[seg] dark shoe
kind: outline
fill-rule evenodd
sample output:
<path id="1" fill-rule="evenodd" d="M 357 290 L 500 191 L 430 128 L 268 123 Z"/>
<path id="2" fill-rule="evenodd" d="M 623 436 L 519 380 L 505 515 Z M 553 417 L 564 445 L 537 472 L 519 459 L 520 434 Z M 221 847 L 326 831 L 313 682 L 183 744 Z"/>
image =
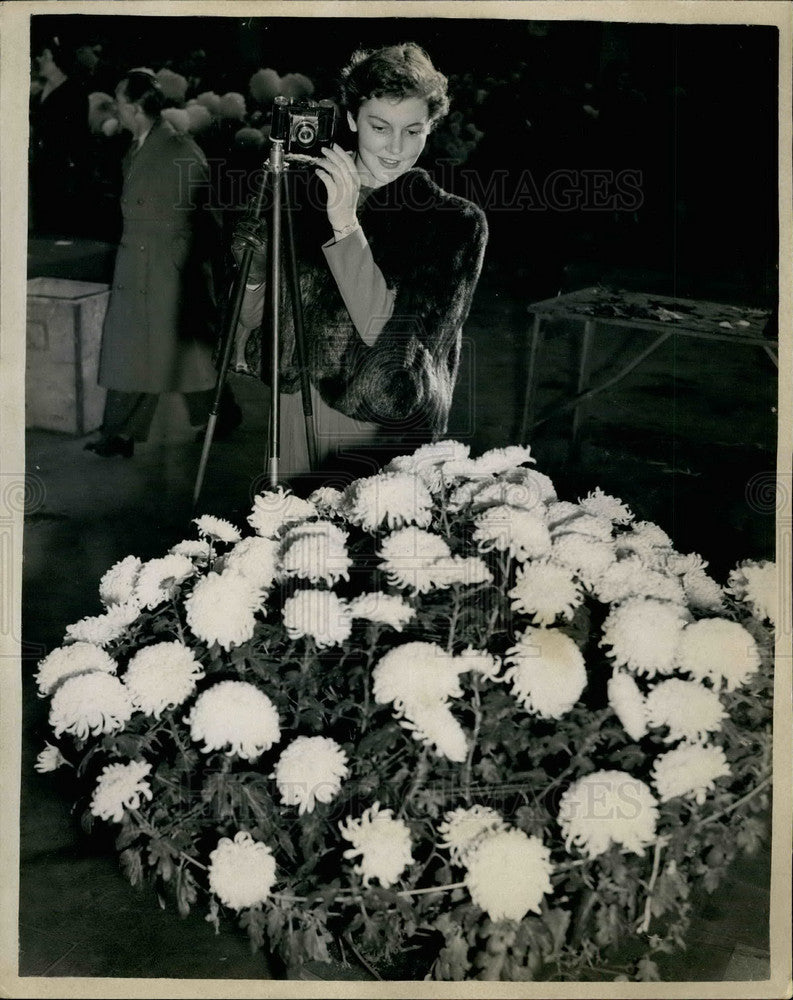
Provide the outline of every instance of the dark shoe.
<path id="1" fill-rule="evenodd" d="M 134 452 L 134 443 L 132 439 L 125 438 L 117 436 L 107 438 L 103 437 L 86 444 L 84 449 L 92 452 L 101 457 L 112 457 L 116 455 L 120 455 L 125 458 L 131 458 Z"/>

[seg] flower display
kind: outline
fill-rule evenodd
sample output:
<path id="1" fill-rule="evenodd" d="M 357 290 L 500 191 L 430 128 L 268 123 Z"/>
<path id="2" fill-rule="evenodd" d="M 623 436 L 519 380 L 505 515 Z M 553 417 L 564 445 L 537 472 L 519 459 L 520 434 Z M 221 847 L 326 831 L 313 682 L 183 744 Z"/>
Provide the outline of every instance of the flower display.
<path id="1" fill-rule="evenodd" d="M 64 764 L 68 763 L 62 754 L 59 748 L 47 742 L 44 749 L 37 755 L 36 762 L 34 766 L 37 773 L 47 773 L 55 770 Z"/>
<path id="2" fill-rule="evenodd" d="M 697 682 L 671 678 L 655 685 L 649 692 L 646 699 L 648 725 L 652 727 L 668 727 L 669 732 L 665 738 L 666 742 L 686 741 L 690 743 L 703 742 L 712 734 L 720 729 L 727 713 L 718 695 L 711 689 Z"/>
<path id="3" fill-rule="evenodd" d="M 185 604 L 187 622 L 195 635 L 201 640 L 209 644 L 215 643 L 227 650 L 251 638 L 255 625 L 255 613 L 261 605 L 261 595 L 259 589 L 248 577 L 233 569 L 227 569 L 220 573 L 212 573 L 198 581 Z"/>
<path id="4" fill-rule="evenodd" d="M 774 625 L 777 620 L 778 584 L 778 572 L 775 562 L 764 560 L 744 560 L 730 572 L 726 589 L 736 600 L 745 602 L 759 618 L 770 621 Z"/>
<path id="5" fill-rule="evenodd" d="M 67 678 L 80 674 L 98 672 L 115 674 L 117 669 L 116 661 L 99 646 L 89 642 L 79 641 L 55 649 L 40 661 L 35 677 L 40 695 L 48 695 Z"/>
<path id="6" fill-rule="evenodd" d="M 342 836 L 353 845 L 343 853 L 346 859 L 360 857 L 360 862 L 353 867 L 361 875 L 366 886 L 375 878 L 386 889 L 397 882 L 405 868 L 413 862 L 410 831 L 404 820 L 394 818 L 392 809 L 382 809 L 379 802 L 375 802 L 370 808 L 366 809 L 359 819 L 348 818 L 338 825 Z"/>
<path id="7" fill-rule="evenodd" d="M 283 620 L 285 628 L 292 639 L 309 637 L 320 647 L 336 646 L 344 642 L 350 635 L 352 628 L 352 617 L 348 603 L 330 591 L 307 589 L 298 591 L 286 600 L 283 606 Z"/>
<path id="8" fill-rule="evenodd" d="M 283 803 L 287 805 L 298 805 L 300 814 L 312 812 L 317 802 L 328 803 L 339 793 L 342 779 L 348 775 L 347 756 L 340 746 L 332 739 L 320 736 L 313 737 L 299 736 L 284 749 L 276 765 L 274 775 Z"/>
<path id="9" fill-rule="evenodd" d="M 259 536 L 274 539 L 285 526 L 303 522 L 317 515 L 318 511 L 314 504 L 279 488 L 255 496 L 254 507 L 247 521 Z"/>
<path id="10" fill-rule="evenodd" d="M 181 555 L 170 554 L 162 558 L 153 559 L 143 564 L 138 572 L 133 599 L 139 602 L 142 607 L 153 609 L 163 602 L 171 600 L 177 592 L 180 585 L 195 573 L 195 567 L 191 559 Z"/>
<path id="11" fill-rule="evenodd" d="M 279 714 L 266 694 L 252 684 L 242 681 L 226 680 L 215 684 L 200 694 L 186 720 L 190 728 L 190 736 L 194 742 L 204 744 L 201 749 L 206 753 L 217 750 L 249 760 L 255 759 L 281 739 Z"/>
<path id="12" fill-rule="evenodd" d="M 632 672 L 651 676 L 672 673 L 675 667 L 678 644 L 686 621 L 684 611 L 675 603 L 663 602 L 648 598 L 631 598 L 613 609 L 604 623 L 601 644 L 612 647 L 608 653 L 617 665 L 626 665 Z"/>
<path id="13" fill-rule="evenodd" d="M 520 635 L 518 644 L 509 650 L 504 662 L 509 665 L 503 678 L 512 685 L 512 692 L 527 711 L 545 718 L 558 718 L 570 710 L 580 697 L 586 685 L 586 672 L 583 655 L 570 637 L 555 629 L 529 627 Z"/>
<path id="14" fill-rule="evenodd" d="M 448 463 L 454 463 L 468 458 L 470 447 L 455 441 L 441 441 L 434 443 L 422 445 L 411 454 L 399 456 L 391 460 L 384 470 L 386 472 L 401 472 L 419 476 L 433 494 L 440 490 L 444 481 L 444 466 Z"/>
<path id="15" fill-rule="evenodd" d="M 299 527 L 290 529 L 283 538 L 279 566 L 284 575 L 307 579 L 313 583 L 323 582 L 331 586 L 343 579 L 348 579 L 351 560 L 346 547 L 347 534 L 335 525 L 325 522 L 307 525 L 308 529 L 322 526 L 322 531 L 303 530 Z"/>
<path id="16" fill-rule="evenodd" d="M 473 901 L 487 913 L 491 920 L 521 920 L 528 912 L 539 913 L 545 895 L 552 892 L 550 850 L 536 837 L 531 837 L 520 830 L 502 830 L 483 838 L 466 859 L 467 872 L 465 882 Z"/>
<path id="17" fill-rule="evenodd" d="M 586 495 L 584 499 L 579 501 L 580 507 L 587 513 L 620 525 L 627 525 L 633 520 L 634 516 L 629 507 L 619 499 L 607 494 L 598 487 Z"/>
<path id="18" fill-rule="evenodd" d="M 683 744 L 656 758 L 653 768 L 653 779 L 662 803 L 680 796 L 693 799 L 700 805 L 704 803 L 708 792 L 715 787 L 715 780 L 730 775 L 730 769 L 721 746 L 694 744 Z"/>
<path id="19" fill-rule="evenodd" d="M 512 600 L 512 607 L 519 612 L 532 616 L 538 625 L 550 625 L 559 617 L 571 619 L 575 610 L 583 601 L 583 593 L 578 581 L 571 576 L 569 569 L 548 559 L 530 561 L 520 567 L 517 573 L 515 586 L 507 593 Z"/>
<path id="20" fill-rule="evenodd" d="M 743 626 L 736 622 L 718 618 L 706 618 L 687 624 L 680 637 L 677 652 L 677 659 L 680 669 L 691 673 L 696 680 L 708 681 L 718 688 L 733 690 L 743 685 L 760 667 L 760 656 L 755 639 Z"/>
<path id="21" fill-rule="evenodd" d="M 561 534 L 557 534 L 553 539 L 550 555 L 554 563 L 567 567 L 588 587 L 592 587 L 595 583 L 608 569 L 615 560 L 616 556 L 614 546 L 611 542 L 582 533 L 568 532 Z"/>
<path id="22" fill-rule="evenodd" d="M 494 809 L 480 804 L 476 804 L 468 808 L 458 808 L 446 813 L 443 821 L 438 828 L 441 846 L 450 852 L 453 863 L 460 866 L 465 865 L 469 855 L 486 836 L 508 829 L 503 817 Z"/>
<path id="23" fill-rule="evenodd" d="M 648 717 L 646 700 L 632 675 L 624 670 L 615 670 L 608 682 L 607 688 L 609 704 L 627 733 L 633 740 L 638 741 L 646 735 L 648 730 Z"/>
<path id="24" fill-rule="evenodd" d="M 239 831 L 233 839 L 225 837 L 220 839 L 216 848 L 211 852 L 208 879 L 210 889 L 223 904 L 237 911 L 265 902 L 271 894 L 276 878 L 276 862 L 271 850 L 266 844 L 254 840 L 248 831 Z"/>
<path id="25" fill-rule="evenodd" d="M 531 449 L 527 446 L 509 446 L 504 448 L 494 448 L 484 453 L 476 459 L 464 458 L 447 462 L 444 467 L 445 472 L 451 476 L 459 476 L 472 478 L 484 475 L 494 475 L 508 471 L 527 462 L 536 462 L 531 456 Z"/>
<path id="26" fill-rule="evenodd" d="M 386 625 L 398 631 L 402 631 L 405 625 L 415 618 L 415 609 L 397 595 L 391 595 L 378 591 L 372 591 L 360 595 L 349 602 L 349 612 L 352 619 L 364 619 L 371 622 Z"/>
<path id="27" fill-rule="evenodd" d="M 647 567 L 635 554 L 610 563 L 594 583 L 593 589 L 601 602 L 610 604 L 622 602 L 633 597 L 646 597 L 661 601 L 669 601 L 682 605 L 686 604 L 686 593 L 682 583 L 675 577 Z"/>
<path id="28" fill-rule="evenodd" d="M 346 514 L 351 522 L 370 532 L 374 532 L 384 525 L 389 530 L 412 524 L 425 528 L 431 521 L 432 495 L 419 475 L 401 472 L 380 473 L 380 474 L 356 481 L 345 492 L 343 501 Z"/>
<path id="29" fill-rule="evenodd" d="M 601 770 L 579 779 L 564 793 L 560 801 L 558 819 L 568 850 L 573 844 L 591 858 L 605 853 L 613 843 L 635 854 L 642 855 L 646 847 L 655 841 L 658 816 L 658 804 L 649 787 L 642 781 L 623 771 L 613 770 Z"/>
<path id="30" fill-rule="evenodd" d="M 224 560 L 224 568 L 238 573 L 249 581 L 258 591 L 268 591 L 275 581 L 278 569 L 277 563 L 280 544 L 276 540 L 255 535 L 241 540 L 229 551 Z"/>
<path id="31" fill-rule="evenodd" d="M 133 707 L 128 693 L 118 678 L 107 672 L 96 671 L 69 677 L 54 691 L 50 706 L 49 721 L 56 737 L 68 734 L 79 740 L 85 740 L 90 735 L 113 733 L 123 728 L 132 716 Z"/>
<path id="32" fill-rule="evenodd" d="M 180 706 L 194 693 L 197 681 L 206 676 L 192 650 L 179 641 L 157 643 L 142 649 L 129 662 L 123 681 L 129 693 L 134 707 L 145 714 L 159 718 L 166 709 Z"/>
<path id="33" fill-rule="evenodd" d="M 202 538 L 217 542 L 229 544 L 239 541 L 241 537 L 240 530 L 226 520 L 212 515 L 203 515 L 193 520 L 199 534 Z"/>
<path id="34" fill-rule="evenodd" d="M 473 536 L 481 551 L 485 552 L 495 549 L 509 552 L 511 556 L 520 561 L 547 555 L 551 549 L 551 536 L 543 518 L 532 510 L 524 510 L 500 504 L 485 509 L 474 517 L 475 530 Z"/>
<path id="35" fill-rule="evenodd" d="M 125 809 L 139 810 L 142 800 L 151 800 L 153 796 L 150 784 L 147 778 L 151 771 L 151 764 L 143 761 L 132 761 L 125 764 L 119 763 L 107 765 L 101 772 L 90 803 L 90 811 L 94 816 L 110 822 L 122 823 Z"/>
<path id="36" fill-rule="evenodd" d="M 67 627 L 65 637 L 76 642 L 84 642 L 98 646 L 104 647 L 120 638 L 131 624 L 137 620 L 140 614 L 140 607 L 135 600 L 124 603 L 111 604 L 103 615 L 89 616 Z"/>
<path id="37" fill-rule="evenodd" d="M 106 605 L 123 604 L 132 600 L 134 595 L 137 576 L 142 564 L 138 557 L 130 555 L 119 561 L 106 571 L 100 580 L 99 591 L 101 599 Z"/>
<path id="38" fill-rule="evenodd" d="M 380 704 L 393 702 L 396 712 L 411 716 L 421 709 L 429 709 L 445 703 L 449 698 L 461 695 L 457 664 L 453 656 L 436 644 L 423 642 L 410 642 L 390 650 L 380 659 L 373 671 L 373 687 L 375 699 Z"/>

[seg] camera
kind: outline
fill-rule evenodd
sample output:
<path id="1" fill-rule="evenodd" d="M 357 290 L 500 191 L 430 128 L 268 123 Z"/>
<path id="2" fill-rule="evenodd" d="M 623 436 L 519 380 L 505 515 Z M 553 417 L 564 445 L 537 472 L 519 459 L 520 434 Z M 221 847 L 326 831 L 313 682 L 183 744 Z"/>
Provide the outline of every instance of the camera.
<path id="1" fill-rule="evenodd" d="M 289 99 L 285 97 L 276 97 L 274 102 L 270 138 L 284 141 L 284 153 L 311 156 L 319 155 L 321 146 L 328 146 L 333 140 L 335 128 L 335 108 L 332 102 L 327 100 L 316 102 L 306 99 Z"/>

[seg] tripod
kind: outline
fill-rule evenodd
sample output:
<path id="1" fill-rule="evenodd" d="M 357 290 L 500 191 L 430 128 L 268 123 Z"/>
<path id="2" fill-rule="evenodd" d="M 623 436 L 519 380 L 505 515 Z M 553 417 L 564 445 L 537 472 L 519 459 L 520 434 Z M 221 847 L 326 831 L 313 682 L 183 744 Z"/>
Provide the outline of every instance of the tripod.
<path id="1" fill-rule="evenodd" d="M 311 469 L 317 468 L 317 449 L 314 429 L 310 382 L 308 374 L 303 333 L 303 310 L 287 176 L 288 163 L 284 160 L 283 139 L 271 139 L 271 150 L 250 210 L 254 221 L 261 217 L 268 176 L 271 180 L 272 201 L 269 240 L 269 278 L 271 337 L 270 371 L 271 401 L 267 471 L 270 487 L 278 485 L 280 452 L 280 318 L 282 242 L 282 207 L 286 206 L 287 236 L 287 264 L 293 314 L 297 360 L 300 371 L 302 405 L 304 417 L 308 455 Z M 193 493 L 193 506 L 197 505 L 201 491 L 233 348 L 241 309 L 254 251 L 252 247 L 246 245 L 232 288 L 224 324 L 219 370 Z M 262 353 L 262 377 L 264 373 L 265 358 Z"/>

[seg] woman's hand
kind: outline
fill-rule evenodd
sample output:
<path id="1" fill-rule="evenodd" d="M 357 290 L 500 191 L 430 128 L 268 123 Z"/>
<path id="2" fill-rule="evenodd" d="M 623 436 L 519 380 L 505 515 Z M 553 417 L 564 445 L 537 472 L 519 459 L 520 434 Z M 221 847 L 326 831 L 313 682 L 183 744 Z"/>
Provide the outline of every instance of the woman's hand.
<path id="1" fill-rule="evenodd" d="M 329 221 L 334 231 L 341 231 L 356 225 L 356 211 L 360 187 L 360 179 L 354 161 L 354 154 L 343 150 L 335 142 L 331 148 L 323 147 L 322 151 L 323 155 L 316 162 L 316 170 L 326 189 L 327 195 L 327 213 Z"/>

